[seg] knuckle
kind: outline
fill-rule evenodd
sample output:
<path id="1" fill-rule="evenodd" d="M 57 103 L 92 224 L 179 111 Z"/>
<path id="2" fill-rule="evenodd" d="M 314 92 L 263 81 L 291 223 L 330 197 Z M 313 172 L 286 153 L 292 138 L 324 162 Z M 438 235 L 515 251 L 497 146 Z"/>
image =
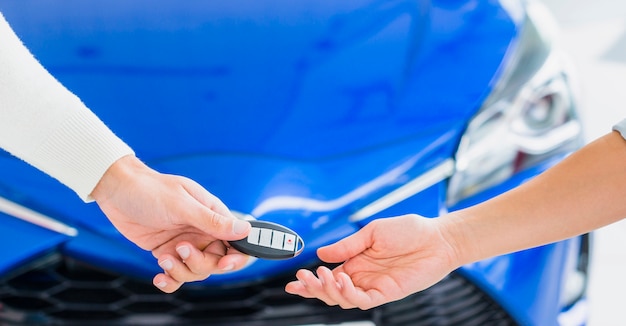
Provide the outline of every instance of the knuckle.
<path id="1" fill-rule="evenodd" d="M 225 222 L 221 215 L 220 215 L 213 211 L 210 211 L 209 214 L 208 221 L 210 226 L 214 229 L 220 230 L 220 229 L 224 228 L 226 223 Z"/>
<path id="2" fill-rule="evenodd" d="M 188 277 L 194 281 L 204 280 L 210 276 L 213 271 L 214 273 L 214 269 L 215 262 L 211 259 L 195 259 L 199 257 L 194 257 L 194 259 L 187 260 L 186 263 L 188 269 L 190 273 L 189 273 Z"/>

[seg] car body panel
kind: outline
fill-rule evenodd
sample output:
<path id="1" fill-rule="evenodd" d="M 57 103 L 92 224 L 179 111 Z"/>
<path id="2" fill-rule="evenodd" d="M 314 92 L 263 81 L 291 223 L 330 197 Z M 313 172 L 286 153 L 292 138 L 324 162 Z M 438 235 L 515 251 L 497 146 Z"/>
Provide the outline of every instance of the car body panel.
<path id="1" fill-rule="evenodd" d="M 411 160 L 419 159 L 408 178 L 452 156 L 464 125 L 486 95 L 514 34 L 516 26 L 497 2 L 458 1 L 454 2 L 374 1 L 318 2 L 294 3 L 287 1 L 231 1 L 208 5 L 194 0 L 182 6 L 177 2 L 111 1 L 86 4 L 81 1 L 37 1 L 5 1 L 0 9 L 34 55 L 65 85 L 77 95 L 135 149 L 139 157 L 164 172 L 180 173 L 198 180 L 235 210 L 251 214 L 266 196 L 289 195 L 332 201 Z M 32 205 L 54 211 L 67 224 L 82 224 L 98 233 L 115 236 L 115 230 L 93 207 L 87 208 L 64 192 L 55 199 L 59 187 L 39 173 L 20 174 L 21 182 L 13 182 L 10 176 L 1 176 L 13 193 L 8 198 L 28 198 Z M 292 226 L 287 213 L 277 221 Z M 44 181 L 49 192 L 33 185 Z M 354 204 L 341 214 L 358 209 Z M 484 19 L 495 13 L 500 19 Z M 7 174 L 16 172 L 6 167 Z M 346 234 L 340 231 L 335 239 Z"/>
<path id="2" fill-rule="evenodd" d="M 54 250 L 58 246 L 66 241 L 68 237 L 64 235 L 51 231 L 0 213 L 0 222 L 2 226 L 0 229 L 0 245 L 2 256 L 2 261 L 0 265 L 0 274 L 5 276 L 15 270 L 33 260 L 34 257 L 39 258 Z"/>

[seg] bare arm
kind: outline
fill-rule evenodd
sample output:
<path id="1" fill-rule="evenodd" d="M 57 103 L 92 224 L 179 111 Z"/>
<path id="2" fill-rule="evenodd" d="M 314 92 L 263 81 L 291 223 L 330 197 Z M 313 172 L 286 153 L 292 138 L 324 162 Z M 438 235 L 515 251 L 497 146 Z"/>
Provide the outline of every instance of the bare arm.
<path id="1" fill-rule="evenodd" d="M 626 217 L 626 141 L 616 132 L 612 132 L 586 146 L 557 165 L 527 183 L 484 203 L 451 214 L 443 218 L 445 234 L 457 251 L 460 265 L 497 255 L 550 243 L 588 232 Z"/>
<path id="2" fill-rule="evenodd" d="M 626 216 L 626 141 L 616 132 L 612 132 L 585 147 L 546 172 L 521 186 L 484 203 L 434 219 L 411 215 L 375 220 L 356 233 L 336 243 L 318 250 L 319 257 L 325 262 L 342 264 L 332 270 L 319 266 L 316 276 L 312 271 L 302 269 L 296 274 L 297 280 L 286 285 L 287 292 L 309 298 L 317 298 L 330 305 L 339 305 L 344 308 L 367 309 L 402 298 L 431 286 L 461 265 L 494 256 L 546 244 L 585 233 L 619 220 Z"/>

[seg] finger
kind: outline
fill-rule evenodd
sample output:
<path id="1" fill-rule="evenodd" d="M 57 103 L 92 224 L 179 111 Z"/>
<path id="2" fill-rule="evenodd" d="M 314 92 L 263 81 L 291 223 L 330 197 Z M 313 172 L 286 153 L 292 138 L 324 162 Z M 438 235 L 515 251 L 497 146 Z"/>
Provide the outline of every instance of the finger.
<path id="1" fill-rule="evenodd" d="M 301 296 L 305 298 L 315 298 L 308 290 L 306 286 L 306 282 L 303 280 L 310 276 L 305 275 L 307 274 L 314 277 L 311 271 L 305 269 L 301 269 L 296 272 L 296 276 L 297 280 L 289 282 L 285 287 L 285 291 L 288 293 Z"/>
<path id="2" fill-rule="evenodd" d="M 326 296 L 328 297 L 330 301 L 334 302 L 344 309 L 348 309 L 356 307 L 356 306 L 343 296 L 341 283 L 336 280 L 331 270 L 323 266 L 318 268 L 317 273 L 318 277 L 320 280 Z"/>
<path id="3" fill-rule="evenodd" d="M 299 280 L 295 280 L 297 281 L 292 281 L 286 284 L 285 289 L 286 292 L 290 294 L 297 295 L 298 295 L 305 298 L 313 298 L 313 297 L 307 290 L 305 286 L 304 282 L 303 282 Z"/>
<path id="4" fill-rule="evenodd" d="M 381 293 L 376 290 L 368 290 L 367 292 L 355 286 L 348 274 L 342 272 L 336 273 L 334 277 L 327 275 L 322 272 L 322 278 L 326 284 L 331 284 L 325 279 L 333 279 L 336 283 L 343 301 L 341 304 L 342 308 L 357 307 L 364 310 L 383 304 L 385 302 Z M 296 274 L 297 280 L 290 282 L 286 285 L 285 290 L 288 293 L 301 296 L 305 298 L 317 298 L 330 305 L 335 305 L 331 298 L 326 298 L 319 289 L 323 289 L 322 281 L 316 277 L 311 271 L 305 270 L 299 270 Z"/>
<path id="5" fill-rule="evenodd" d="M 345 238 L 331 245 L 319 248 L 317 251 L 319 258 L 323 261 L 331 263 L 338 263 L 343 262 L 361 253 L 372 246 L 372 222 L 363 228 L 352 235 Z"/>
<path id="6" fill-rule="evenodd" d="M 182 242 L 176 246 L 176 251 L 182 261 L 189 271 L 191 273 L 199 276 L 204 275 L 209 275 L 217 269 L 217 263 L 219 259 L 209 250 L 205 253 L 194 246 L 187 242 Z M 225 249 L 221 248 L 222 253 L 220 256 L 224 256 Z M 221 246 L 221 242 L 213 242 L 216 243 Z M 219 249 L 214 250 L 219 252 Z"/>
<path id="7" fill-rule="evenodd" d="M 189 213 L 185 215 L 188 223 L 197 228 L 221 240 L 238 240 L 244 238 L 248 234 L 251 227 L 249 222 L 234 217 L 222 202 L 199 185 L 191 180 L 185 179 L 189 181 L 183 184 L 184 188 L 196 202 L 190 204 L 188 211 Z"/>
<path id="8" fill-rule="evenodd" d="M 201 251 L 196 248 L 188 242 L 181 242 L 176 248 L 176 250 L 182 260 L 189 270 L 200 278 L 205 275 L 228 272 L 239 269 L 246 265 L 249 259 L 249 256 L 242 254 L 235 250 L 231 250 L 225 247 L 223 243 L 219 241 L 215 241 Z"/>
<path id="9" fill-rule="evenodd" d="M 173 279 L 179 282 L 189 282 L 203 280 L 209 277 L 211 275 L 209 273 L 201 274 L 197 274 L 191 271 L 186 264 L 182 262 L 182 260 L 171 255 L 166 254 L 161 256 L 158 262 L 159 265 L 165 272 L 168 275 Z M 214 263 L 213 261 L 212 264 L 216 264 L 217 260 L 216 258 Z"/>
<path id="10" fill-rule="evenodd" d="M 342 297 L 351 307 L 357 307 L 363 310 L 366 310 L 384 303 L 380 297 L 380 293 L 375 290 L 370 290 L 366 292 L 359 288 L 356 288 L 348 274 L 341 272 L 335 275 L 336 280 L 340 289 Z"/>
<path id="11" fill-rule="evenodd" d="M 158 273 L 153 279 L 153 283 L 155 287 L 166 293 L 172 293 L 179 289 L 184 283 L 183 282 L 179 282 L 173 279 L 169 276 L 164 273 Z"/>
<path id="12" fill-rule="evenodd" d="M 228 216 L 220 214 L 196 202 L 196 210 L 189 209 L 185 222 L 194 227 L 217 239 L 224 240 L 239 240 L 245 238 L 248 234 L 251 228 L 250 223 L 232 216 Z"/>
<path id="13" fill-rule="evenodd" d="M 233 216 L 233 215 L 224 203 L 217 197 L 212 194 L 199 184 L 193 180 L 184 177 L 180 177 L 184 179 L 182 183 L 184 189 L 195 199 L 203 205 L 220 214 L 226 216 Z"/>
<path id="14" fill-rule="evenodd" d="M 229 247 L 227 255 L 226 255 L 221 258 L 218 262 L 217 268 L 219 271 L 219 273 L 224 273 L 234 271 L 241 269 L 247 265 L 252 262 L 251 256 L 243 254 L 236 250 Z"/>
<path id="15" fill-rule="evenodd" d="M 302 282 L 308 293 L 312 298 L 316 298 L 331 306 L 337 305 L 337 303 L 330 298 L 325 291 L 324 287 L 323 280 L 315 276 L 311 271 L 305 270 L 301 270 L 296 273 L 296 277 Z"/>

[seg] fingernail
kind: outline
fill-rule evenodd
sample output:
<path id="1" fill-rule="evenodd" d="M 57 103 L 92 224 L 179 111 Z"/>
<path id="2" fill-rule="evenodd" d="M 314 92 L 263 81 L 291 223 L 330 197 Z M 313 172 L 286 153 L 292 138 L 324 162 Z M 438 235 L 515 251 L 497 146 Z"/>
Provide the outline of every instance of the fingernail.
<path id="1" fill-rule="evenodd" d="M 247 231 L 250 226 L 249 222 L 241 220 L 236 220 L 233 225 L 233 229 L 234 233 L 238 235 L 243 234 Z"/>
<path id="2" fill-rule="evenodd" d="M 181 246 L 177 248 L 176 249 L 176 250 L 181 258 L 184 260 L 190 257 L 190 248 L 187 246 Z"/>
<path id="3" fill-rule="evenodd" d="M 171 260 L 167 259 L 163 261 L 159 264 L 164 270 L 171 270 L 173 268 L 173 264 Z"/>
<path id="4" fill-rule="evenodd" d="M 230 264 L 228 265 L 221 269 L 224 271 L 229 271 L 234 269 L 234 264 Z"/>
<path id="5" fill-rule="evenodd" d="M 337 283 L 337 287 L 340 289 L 344 288 L 343 287 L 343 283 L 341 279 L 340 279 L 335 283 Z"/>
<path id="6" fill-rule="evenodd" d="M 163 282 L 160 282 L 156 284 L 155 285 L 160 288 L 164 288 L 168 285 L 167 284 L 165 281 L 161 281 Z"/>

